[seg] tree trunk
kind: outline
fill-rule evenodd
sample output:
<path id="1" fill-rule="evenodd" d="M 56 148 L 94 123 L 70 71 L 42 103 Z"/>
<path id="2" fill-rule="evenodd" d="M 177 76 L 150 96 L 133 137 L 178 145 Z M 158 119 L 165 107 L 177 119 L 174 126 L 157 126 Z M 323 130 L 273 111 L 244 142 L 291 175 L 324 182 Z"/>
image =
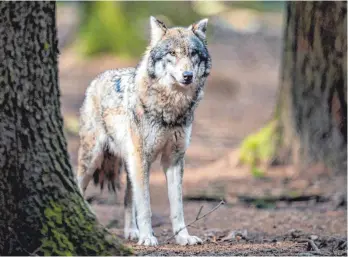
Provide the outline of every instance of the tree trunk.
<path id="1" fill-rule="evenodd" d="M 287 16 L 284 35 L 283 60 L 281 86 L 278 100 L 277 117 L 279 122 L 278 131 L 278 153 L 283 153 L 283 156 L 292 156 L 298 167 L 303 169 L 309 164 L 321 162 L 333 170 L 346 172 L 347 164 L 346 156 L 347 138 L 347 69 L 346 65 L 347 57 L 347 11 L 346 2 L 325 1 L 327 2 L 287 2 Z"/>
<path id="2" fill-rule="evenodd" d="M 1 1 L 0 6 L 0 171 L 0 204 L 1 208 L 0 221 L 0 255 L 27 255 L 31 254 L 60 255 L 117 255 L 128 254 L 129 250 L 121 245 L 119 241 L 101 227 L 81 195 L 75 181 L 68 155 L 66 142 L 63 132 L 63 125 L 60 107 L 58 81 L 56 24 L 54 2 L 9 2 Z"/>

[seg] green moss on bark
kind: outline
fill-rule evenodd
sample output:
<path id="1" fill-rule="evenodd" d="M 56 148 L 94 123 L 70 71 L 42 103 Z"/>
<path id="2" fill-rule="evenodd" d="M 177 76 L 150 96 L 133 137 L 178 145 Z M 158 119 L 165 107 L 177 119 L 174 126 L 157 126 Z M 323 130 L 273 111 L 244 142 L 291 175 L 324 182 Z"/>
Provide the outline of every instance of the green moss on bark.
<path id="1" fill-rule="evenodd" d="M 87 204 L 83 201 L 79 195 L 71 194 L 57 201 L 50 201 L 44 212 L 45 223 L 41 231 L 43 236 L 41 241 L 42 245 L 38 251 L 45 255 L 58 255 L 62 256 L 81 255 L 97 255 L 101 256 L 118 255 L 128 255 L 133 253 L 131 249 L 121 245 L 121 243 L 116 237 L 111 235 L 108 231 L 97 223 L 95 217 L 88 210 Z"/>

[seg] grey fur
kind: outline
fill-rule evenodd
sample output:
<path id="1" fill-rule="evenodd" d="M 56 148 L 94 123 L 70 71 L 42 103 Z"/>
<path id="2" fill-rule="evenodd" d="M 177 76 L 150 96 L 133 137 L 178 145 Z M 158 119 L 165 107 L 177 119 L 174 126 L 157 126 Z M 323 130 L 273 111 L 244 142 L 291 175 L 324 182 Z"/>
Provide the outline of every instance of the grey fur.
<path id="1" fill-rule="evenodd" d="M 158 155 L 162 155 L 162 164 L 167 177 L 173 225 L 175 232 L 184 224 L 183 217 L 181 188 L 182 180 L 176 176 L 182 177 L 184 167 L 184 155 L 189 144 L 195 109 L 202 98 L 205 82 L 211 68 L 211 59 L 205 43 L 205 30 L 207 19 L 202 21 L 187 28 L 175 28 L 167 29 L 163 23 L 151 17 L 152 35 L 151 44 L 141 61 L 136 68 L 130 68 L 111 70 L 102 73 L 93 80 L 87 90 L 85 100 L 81 108 L 80 129 L 81 144 L 79 151 L 78 178 L 80 187 L 83 193 L 96 170 L 104 178 L 111 178 L 118 180 L 120 170 L 125 163 L 127 172 L 127 191 L 130 195 L 129 185 L 131 185 L 134 204 L 130 202 L 130 196 L 125 196 L 126 218 L 125 236 L 134 239 L 140 235 L 139 244 L 150 245 L 156 245 L 158 240 L 152 235 L 151 222 L 151 214 L 148 187 L 148 177 L 151 164 Z M 186 229 L 177 236 L 177 242 L 181 244 L 193 244 L 201 242 L 199 238 L 189 235 Z M 192 83 L 183 81 L 183 72 L 187 70 L 194 73 Z M 139 234 L 134 220 L 135 206 L 137 206 L 137 218 L 139 229 Z M 106 161 L 114 160 L 115 166 L 102 164 Z M 107 175 L 114 172 L 115 176 Z M 100 170 L 107 166 L 106 170 Z"/>

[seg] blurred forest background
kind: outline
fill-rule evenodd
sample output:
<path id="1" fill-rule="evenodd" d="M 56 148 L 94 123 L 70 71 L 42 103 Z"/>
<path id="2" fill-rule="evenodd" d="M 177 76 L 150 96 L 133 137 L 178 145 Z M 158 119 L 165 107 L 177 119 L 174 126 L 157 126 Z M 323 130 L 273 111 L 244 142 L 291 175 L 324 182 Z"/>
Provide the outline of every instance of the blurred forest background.
<path id="1" fill-rule="evenodd" d="M 165 22 L 167 26 L 187 26 L 204 17 L 209 17 L 208 34 L 208 47 L 212 56 L 213 68 L 205 90 L 205 97 L 197 111 L 193 128 L 192 141 L 187 153 L 184 187 L 186 221 L 193 220 L 202 202 L 208 207 L 223 199 L 227 202 L 226 206 L 191 230 L 209 241 L 223 238 L 231 232 L 249 231 L 246 237 L 261 241 L 266 237 L 275 238 L 281 235 L 292 237 L 295 232 L 304 235 L 313 234 L 321 236 L 332 235 L 340 237 L 346 234 L 346 201 L 346 178 L 344 170 L 335 173 L 322 163 L 316 163 L 301 170 L 292 162 L 281 162 L 274 157 L 277 138 L 275 119 L 279 99 L 285 19 L 286 15 L 285 2 L 272 1 L 220 2 L 216 1 L 110 2 L 57 2 L 57 22 L 60 51 L 59 67 L 62 109 L 70 157 L 74 168 L 77 163 L 79 109 L 82 103 L 87 86 L 96 75 L 105 70 L 136 65 L 149 41 L 149 15 L 155 16 Z M 90 185 L 87 194 L 94 199 L 91 204 L 101 222 L 122 237 L 123 207 L 122 192 L 116 201 L 106 192 L 100 194 L 99 189 Z M 164 239 L 170 229 L 168 201 L 166 197 L 165 178 L 156 162 L 151 177 L 151 196 L 155 233 Z M 296 244 L 271 245 L 271 249 L 287 249 L 287 254 L 296 254 L 302 251 Z M 266 245 L 252 250 L 239 250 L 240 252 L 257 254 L 268 249 Z M 288 152 L 278 153 L 287 157 Z M 227 242 L 236 239 L 231 237 Z"/>
<path id="2" fill-rule="evenodd" d="M 78 129 L 76 119 L 83 95 L 78 96 L 78 103 L 64 97 L 65 84 L 71 92 L 75 92 L 76 96 L 85 90 L 89 82 L 97 73 L 109 68 L 116 68 L 129 65 L 134 66 L 140 58 L 148 43 L 149 37 L 149 17 L 152 15 L 162 20 L 169 26 L 186 26 L 205 17 L 209 17 L 208 40 L 208 46 L 213 58 L 213 71 L 207 90 L 212 91 L 207 101 L 211 100 L 213 104 L 207 104 L 208 111 L 201 110 L 204 129 L 198 129 L 195 135 L 200 136 L 202 142 L 212 150 L 204 156 L 196 156 L 201 160 L 196 163 L 210 162 L 223 156 L 223 152 L 214 150 L 225 148 L 229 149 L 239 143 L 241 139 L 270 119 L 276 99 L 276 90 L 281 51 L 281 42 L 284 14 L 284 2 L 271 2 L 267 1 L 251 2 L 186 1 L 142 2 L 105 2 L 58 2 L 57 13 L 59 45 L 63 54 L 60 61 L 61 83 L 63 90 L 63 110 L 67 117 L 66 127 L 68 131 L 76 134 Z M 83 76 L 75 78 L 80 73 L 75 71 L 80 66 L 73 66 L 79 62 L 88 72 L 81 71 Z M 241 115 L 245 117 L 232 134 L 230 128 L 234 126 L 233 122 L 241 119 Z M 255 108 L 261 107 L 260 116 L 253 120 Z M 214 123 L 214 118 L 224 118 L 225 125 Z M 188 165 L 198 166 L 194 162 L 188 161 Z M 248 122 L 249 116 L 251 124 L 243 124 L 244 121 Z M 226 119 L 228 112 L 231 116 Z M 251 158 L 247 156 L 242 160 Z M 267 86 L 256 85 L 259 83 Z M 257 99 L 260 95 L 264 96 Z"/>
<path id="3" fill-rule="evenodd" d="M 78 26 L 76 35 L 67 34 L 62 32 L 65 35 L 61 39 L 62 46 L 75 40 L 81 53 L 87 56 L 95 56 L 101 53 L 111 53 L 123 57 L 139 57 L 147 43 L 148 39 L 148 22 L 149 16 L 153 15 L 164 21 L 169 26 L 186 26 L 194 21 L 204 17 L 214 17 L 213 25 L 209 28 L 215 27 L 247 32 L 255 32 L 264 30 L 272 24 L 272 18 L 278 16 L 278 20 L 273 20 L 281 26 L 279 18 L 284 7 L 284 2 L 273 1 L 243 2 L 195 1 L 190 2 L 182 1 L 166 1 L 162 2 L 158 1 L 151 2 L 145 1 L 129 1 L 125 2 L 100 1 L 96 2 L 58 2 L 58 13 L 63 15 L 67 11 L 74 11 L 74 17 L 66 18 L 62 19 L 66 25 L 73 23 Z M 210 32 L 214 31 L 210 28 Z"/>

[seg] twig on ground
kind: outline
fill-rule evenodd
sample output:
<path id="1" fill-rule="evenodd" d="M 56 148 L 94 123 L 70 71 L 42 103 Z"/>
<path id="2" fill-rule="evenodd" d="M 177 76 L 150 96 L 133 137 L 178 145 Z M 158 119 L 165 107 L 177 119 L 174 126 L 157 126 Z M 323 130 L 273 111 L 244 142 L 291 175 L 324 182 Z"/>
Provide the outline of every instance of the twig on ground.
<path id="1" fill-rule="evenodd" d="M 347 247 L 347 241 L 343 242 L 341 245 L 339 242 L 338 247 L 339 248 L 343 249 Z"/>
<path id="2" fill-rule="evenodd" d="M 201 217 L 200 215 L 203 208 L 203 206 L 201 206 L 197 214 L 196 219 L 184 227 L 179 230 L 173 235 L 165 240 L 164 244 L 166 244 L 177 235 L 184 229 L 188 227 L 191 227 L 192 225 L 193 224 L 199 220 L 203 219 L 204 218 L 216 210 L 222 205 L 226 203 L 222 200 L 221 200 L 219 204 L 217 205 L 212 209 L 203 215 Z M 160 246 L 155 246 L 155 249 L 151 251 L 147 252 L 146 251 L 146 255 L 150 254 L 156 251 L 159 247 Z"/>
<path id="3" fill-rule="evenodd" d="M 314 242 L 313 240 L 308 240 L 308 242 L 312 249 L 316 252 L 320 253 L 320 250 Z"/>
<path id="4" fill-rule="evenodd" d="M 187 227 L 191 227 L 197 229 L 198 229 L 198 227 L 192 224 L 189 226 Z"/>
<path id="5" fill-rule="evenodd" d="M 314 251 L 311 251 L 312 253 L 321 254 L 321 252 L 319 248 L 317 246 L 314 241 L 309 239 L 307 239 L 298 241 L 299 242 L 306 243 L 304 242 L 308 243 L 308 249 L 306 250 L 311 250 L 311 249 Z"/>
<path id="6" fill-rule="evenodd" d="M 213 209 L 201 216 L 199 216 L 203 207 L 202 205 L 196 217 L 196 219 L 187 225 L 180 229 L 173 235 L 166 240 L 165 243 L 167 243 L 173 238 L 181 232 L 181 231 L 190 226 L 199 220 L 202 219 L 216 210 L 222 205 L 225 203 L 222 199 L 219 204 L 213 208 Z"/>
<path id="7" fill-rule="evenodd" d="M 196 219 L 200 216 L 201 212 L 202 211 L 204 206 L 202 205 L 200 208 L 196 217 Z"/>

